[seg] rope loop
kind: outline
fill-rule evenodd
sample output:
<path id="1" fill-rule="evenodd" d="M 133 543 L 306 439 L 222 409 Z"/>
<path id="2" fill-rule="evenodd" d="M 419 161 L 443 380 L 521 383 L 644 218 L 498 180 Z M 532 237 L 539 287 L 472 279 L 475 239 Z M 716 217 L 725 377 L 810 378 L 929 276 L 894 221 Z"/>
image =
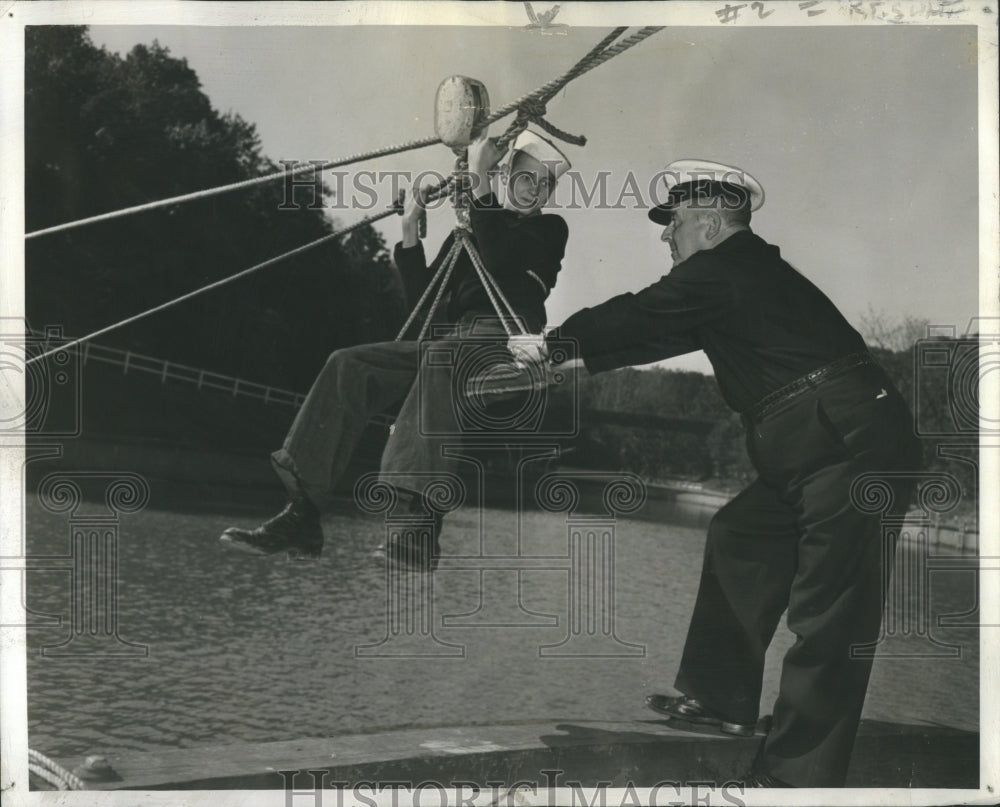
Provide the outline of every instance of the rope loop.
<path id="1" fill-rule="evenodd" d="M 586 136 L 580 135 L 574 135 L 563 131 L 546 120 L 539 118 L 534 122 L 542 129 L 555 138 L 577 146 L 585 146 L 587 142 Z"/>
<path id="2" fill-rule="evenodd" d="M 528 99 L 519 106 L 518 113 L 518 117 L 524 117 L 530 120 L 537 120 L 543 117 L 547 112 L 547 108 L 545 100 L 541 99 Z"/>
<path id="3" fill-rule="evenodd" d="M 499 148 L 503 149 L 526 129 L 529 123 L 534 123 L 554 138 L 578 146 L 585 146 L 587 141 L 585 136 L 571 134 L 557 127 L 545 119 L 547 111 L 546 99 L 540 98 L 533 98 L 529 97 L 521 102 L 518 106 L 515 119 L 501 137 L 496 140 Z"/>
<path id="4" fill-rule="evenodd" d="M 545 120 L 546 102 L 540 98 L 527 98 L 518 105 L 517 115 L 504 133 L 497 140 L 497 147 L 503 149 L 532 123 L 558 140 L 577 146 L 587 146 L 587 138 L 582 135 L 574 135 Z"/>

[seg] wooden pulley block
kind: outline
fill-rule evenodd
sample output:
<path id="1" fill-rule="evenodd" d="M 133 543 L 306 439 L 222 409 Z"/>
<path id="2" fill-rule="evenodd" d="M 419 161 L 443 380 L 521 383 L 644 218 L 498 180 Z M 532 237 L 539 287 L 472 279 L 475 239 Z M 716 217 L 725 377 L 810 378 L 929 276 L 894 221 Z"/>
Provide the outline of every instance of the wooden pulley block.
<path id="1" fill-rule="evenodd" d="M 488 93 L 484 84 L 478 80 L 458 75 L 445 78 L 437 89 L 434 116 L 434 126 L 437 137 L 457 153 L 463 150 L 480 135 L 484 122 L 490 113 Z"/>

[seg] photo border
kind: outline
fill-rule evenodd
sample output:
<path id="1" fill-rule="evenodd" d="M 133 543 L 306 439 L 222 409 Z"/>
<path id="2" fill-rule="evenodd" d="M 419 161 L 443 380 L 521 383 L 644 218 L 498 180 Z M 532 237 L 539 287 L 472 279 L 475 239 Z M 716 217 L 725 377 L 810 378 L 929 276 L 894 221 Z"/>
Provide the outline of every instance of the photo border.
<path id="1" fill-rule="evenodd" d="M 143 25 L 427 25 L 524 26 L 522 3 L 421 2 L 337 3 L 68 2 L 23 2 L 0 5 L 0 178 L 0 264 L 4 271 L 0 289 L 0 317 L 23 317 L 24 253 L 23 159 L 24 27 L 32 24 Z M 721 22 L 719 10 L 743 1 L 724 2 L 565 3 L 564 16 L 571 7 L 573 26 L 652 25 L 728 26 L 733 28 L 919 25 L 974 26 L 978 29 L 980 213 L 979 245 L 980 317 L 997 318 L 1000 293 L 998 231 L 998 152 L 997 5 L 994 0 L 945 6 L 938 2 L 885 2 L 885 18 L 856 19 L 850 12 L 851 1 L 822 0 L 810 9 L 827 13 L 809 17 L 801 2 L 768 2 L 773 13 L 763 20 L 745 13 L 730 22 Z M 286 804 L 283 791 L 183 792 L 152 791 L 63 793 L 27 792 L 26 636 L 23 627 L 3 627 L 0 657 L 0 681 L 3 719 L 0 740 L 0 778 L 5 802 L 12 805 L 75 804 L 221 804 Z M 981 631 L 980 790 L 862 789 L 771 791 L 763 797 L 748 790 L 746 804 L 891 804 L 995 803 L 1000 782 L 1000 703 L 992 671 L 1000 667 L 1000 646 L 995 631 Z M 4 436 L 0 511 L 3 515 L 3 545 L 0 551 L 0 625 L 17 621 L 10 616 L 23 613 L 23 575 L 16 566 L 22 543 L 24 492 L 20 489 L 24 448 Z M 980 499 L 981 557 L 999 557 L 1000 496 L 981 495 Z M 983 435 L 981 439 L 981 491 L 996 490 L 1000 479 L 1000 445 Z M 1000 613 L 1000 581 L 996 574 L 984 574 L 981 583 L 981 613 Z M 981 406 L 988 412 L 1000 412 L 1000 385 L 994 372 L 980 391 Z M 545 804 L 553 794 L 560 803 L 568 803 L 573 794 L 562 787 L 553 793 L 521 793 L 520 804 Z M 23 402 L 24 388 L 0 391 Z M 947 16 L 927 16 L 924 10 L 949 8 Z M 649 799 L 649 789 L 635 789 L 638 799 Z M 608 791 L 608 804 L 615 803 L 614 791 Z"/>

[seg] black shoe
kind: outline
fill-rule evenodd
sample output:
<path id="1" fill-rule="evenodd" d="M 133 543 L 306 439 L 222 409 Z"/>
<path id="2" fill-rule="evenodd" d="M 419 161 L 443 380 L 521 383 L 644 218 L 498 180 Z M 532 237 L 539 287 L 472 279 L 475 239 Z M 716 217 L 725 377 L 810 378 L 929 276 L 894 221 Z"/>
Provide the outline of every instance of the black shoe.
<path id="1" fill-rule="evenodd" d="M 318 510 L 310 501 L 304 498 L 291 500 L 279 514 L 252 530 L 228 527 L 219 538 L 224 545 L 247 552 L 260 555 L 267 555 L 285 552 L 292 558 L 316 558 L 320 556 L 324 540 Z"/>
<path id="2" fill-rule="evenodd" d="M 436 570 L 439 562 L 440 546 L 437 540 L 427 540 L 427 536 L 419 537 L 395 538 L 387 543 L 379 546 L 372 553 L 373 558 L 381 562 L 388 562 L 393 568 L 425 572 L 432 572 Z"/>
<path id="3" fill-rule="evenodd" d="M 414 496 L 407 511 L 415 515 L 426 515 L 429 511 L 433 517 L 430 536 L 425 533 L 418 535 L 416 529 L 403 536 L 395 535 L 386 543 L 378 546 L 372 553 L 372 557 L 381 563 L 386 563 L 395 568 L 408 570 L 433 572 L 437 568 L 440 555 L 439 537 L 443 522 L 443 516 L 422 503 L 420 497 Z"/>
<path id="4" fill-rule="evenodd" d="M 716 726 L 724 733 L 740 736 L 754 736 L 756 723 L 745 724 L 729 721 L 711 712 L 696 699 L 685 695 L 673 696 L 655 694 L 647 696 L 646 703 L 652 709 L 668 716 L 696 724 Z"/>
<path id="5" fill-rule="evenodd" d="M 740 778 L 740 779 L 745 788 L 792 788 L 793 786 L 763 771 L 752 770 Z"/>

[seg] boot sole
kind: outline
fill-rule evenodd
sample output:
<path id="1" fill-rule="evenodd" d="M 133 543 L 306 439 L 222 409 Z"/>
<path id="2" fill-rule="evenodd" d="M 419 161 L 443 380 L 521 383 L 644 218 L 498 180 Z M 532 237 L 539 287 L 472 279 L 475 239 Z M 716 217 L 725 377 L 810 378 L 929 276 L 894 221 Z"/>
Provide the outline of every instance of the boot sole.
<path id="1" fill-rule="evenodd" d="M 265 556 L 275 554 L 275 552 L 268 552 L 240 541 L 235 540 L 227 535 L 224 535 L 219 537 L 219 542 L 225 547 L 245 553 L 260 556 Z"/>
<path id="2" fill-rule="evenodd" d="M 286 556 L 288 560 L 296 562 L 307 562 L 319 560 L 321 556 L 321 550 L 310 551 L 298 550 L 292 550 L 286 551 Z"/>
<path id="3" fill-rule="evenodd" d="M 383 566 L 388 563 L 392 569 L 403 571 L 430 572 L 436 571 L 438 564 L 436 561 L 431 564 L 421 564 L 417 565 L 409 563 L 395 557 L 389 557 L 383 547 L 379 547 L 372 551 L 369 556 L 374 563 Z"/>
<path id="4" fill-rule="evenodd" d="M 287 559 L 298 562 L 317 560 L 321 557 L 321 550 L 309 551 L 294 549 L 280 549 L 268 551 L 234 539 L 224 534 L 218 539 L 223 546 L 251 555 L 262 557 L 274 556 L 284 553 Z"/>
<path id="5" fill-rule="evenodd" d="M 755 735 L 756 725 L 752 726 L 729 722 L 716 718 L 693 716 L 654 705 L 652 698 L 647 698 L 646 703 L 649 708 L 672 719 L 686 722 L 695 725 L 709 726 L 717 728 L 724 733 L 735 736 L 749 737 Z"/>

